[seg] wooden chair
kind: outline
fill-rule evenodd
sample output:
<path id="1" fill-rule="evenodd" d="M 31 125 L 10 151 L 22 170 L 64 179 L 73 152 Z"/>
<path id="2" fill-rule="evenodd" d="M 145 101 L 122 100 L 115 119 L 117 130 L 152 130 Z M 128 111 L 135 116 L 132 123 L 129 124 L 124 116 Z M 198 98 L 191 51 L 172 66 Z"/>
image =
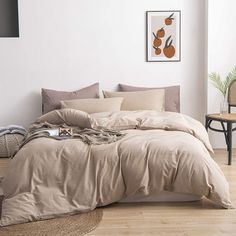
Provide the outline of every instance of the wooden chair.
<path id="1" fill-rule="evenodd" d="M 228 113 L 226 114 L 210 114 L 206 115 L 205 120 L 206 118 L 205 124 L 207 131 L 209 127 L 209 129 L 214 131 L 223 133 L 224 134 L 227 147 L 228 155 L 228 165 L 231 165 L 232 159 L 232 135 L 233 131 L 236 131 L 236 126 L 234 129 L 233 127 L 236 123 L 236 113 L 231 113 L 231 107 L 236 107 L 236 81 L 233 81 L 230 85 L 228 91 Z M 222 129 L 218 129 L 211 126 L 212 121 L 216 122 L 220 122 Z"/>
<path id="2" fill-rule="evenodd" d="M 236 80 L 232 82 L 229 87 L 228 92 L 228 113 L 231 113 L 231 107 L 236 107 Z"/>

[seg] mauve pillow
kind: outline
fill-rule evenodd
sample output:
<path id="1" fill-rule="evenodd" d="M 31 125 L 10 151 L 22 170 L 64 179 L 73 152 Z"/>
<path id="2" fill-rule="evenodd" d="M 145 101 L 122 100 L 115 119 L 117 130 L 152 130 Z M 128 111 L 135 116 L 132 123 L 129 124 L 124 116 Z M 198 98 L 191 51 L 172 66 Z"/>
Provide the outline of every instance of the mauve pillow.
<path id="1" fill-rule="evenodd" d="M 95 98 L 99 98 L 99 83 L 95 83 L 87 87 L 82 88 L 82 89 L 70 92 L 64 91 L 59 91 L 46 89 L 42 88 L 42 93 L 41 91 L 42 97 L 42 113 L 44 114 L 49 112 L 53 110 L 60 109 L 61 103 L 60 105 L 60 101 L 65 100 L 80 99 Z"/>
<path id="2" fill-rule="evenodd" d="M 119 91 L 127 92 L 136 91 L 142 91 L 154 89 L 165 89 L 165 111 L 178 112 L 180 112 L 180 86 L 173 86 L 165 87 L 155 88 L 139 87 L 122 84 L 119 84 Z"/>

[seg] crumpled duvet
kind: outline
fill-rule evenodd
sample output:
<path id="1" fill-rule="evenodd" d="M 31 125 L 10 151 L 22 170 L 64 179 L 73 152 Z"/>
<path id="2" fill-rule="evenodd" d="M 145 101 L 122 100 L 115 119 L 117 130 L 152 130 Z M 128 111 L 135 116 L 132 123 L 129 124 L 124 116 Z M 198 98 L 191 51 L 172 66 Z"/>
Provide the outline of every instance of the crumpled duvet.
<path id="1" fill-rule="evenodd" d="M 50 138 L 58 140 L 67 139 L 79 139 L 83 141 L 85 143 L 91 145 L 109 144 L 110 143 L 115 142 L 122 138 L 125 134 L 122 133 L 118 131 L 114 131 L 103 129 L 97 129 L 87 128 L 81 129 L 77 127 L 71 127 L 64 124 L 58 125 L 53 125 L 46 122 L 30 126 L 30 129 L 16 152 L 16 153 L 25 145 L 29 142 L 34 139 L 46 137 L 44 138 Z M 59 134 L 60 128 L 62 128 L 67 129 L 65 134 L 61 135 Z"/>
<path id="2" fill-rule="evenodd" d="M 78 139 L 58 140 L 43 138 L 34 139 L 22 147 L 11 162 L 6 176 L 3 181 L 4 198 L 2 208 L 1 226 L 3 226 L 31 221 L 51 218 L 68 214 L 78 213 L 92 210 L 97 207 L 107 205 L 127 197 L 154 194 L 164 191 L 170 191 L 180 193 L 201 195 L 206 197 L 224 208 L 232 208 L 229 193 L 229 186 L 221 170 L 209 154 L 212 149 L 205 129 L 199 122 L 185 115 L 168 112 L 144 111 L 132 111 L 97 113 L 90 115 L 81 111 L 70 109 L 63 109 L 48 113 L 36 120 L 35 124 L 46 122 L 56 125 L 65 124 L 71 126 L 76 126 L 82 129 L 86 128 L 120 130 L 126 134 L 123 138 L 110 144 L 94 145 L 88 145 Z"/>

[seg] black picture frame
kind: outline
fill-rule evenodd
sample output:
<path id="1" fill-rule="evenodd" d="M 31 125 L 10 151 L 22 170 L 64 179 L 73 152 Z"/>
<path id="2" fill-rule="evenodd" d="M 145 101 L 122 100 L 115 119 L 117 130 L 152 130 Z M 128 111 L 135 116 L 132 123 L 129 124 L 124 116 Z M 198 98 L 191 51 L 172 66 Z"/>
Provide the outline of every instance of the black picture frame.
<path id="1" fill-rule="evenodd" d="M 8 38 L 10 37 L 14 37 L 18 38 L 19 36 L 19 27 L 18 0 L 0 0 L 0 38 L 4 37 Z"/>

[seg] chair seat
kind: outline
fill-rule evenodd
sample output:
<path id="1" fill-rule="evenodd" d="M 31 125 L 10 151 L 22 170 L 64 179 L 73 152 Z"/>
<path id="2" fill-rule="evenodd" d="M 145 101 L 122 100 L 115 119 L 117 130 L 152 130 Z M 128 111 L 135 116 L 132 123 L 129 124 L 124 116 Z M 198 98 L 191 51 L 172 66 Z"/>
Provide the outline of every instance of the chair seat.
<path id="1" fill-rule="evenodd" d="M 236 113 L 227 113 L 223 114 L 211 114 L 205 116 L 208 118 L 214 120 L 229 122 L 236 123 Z"/>

